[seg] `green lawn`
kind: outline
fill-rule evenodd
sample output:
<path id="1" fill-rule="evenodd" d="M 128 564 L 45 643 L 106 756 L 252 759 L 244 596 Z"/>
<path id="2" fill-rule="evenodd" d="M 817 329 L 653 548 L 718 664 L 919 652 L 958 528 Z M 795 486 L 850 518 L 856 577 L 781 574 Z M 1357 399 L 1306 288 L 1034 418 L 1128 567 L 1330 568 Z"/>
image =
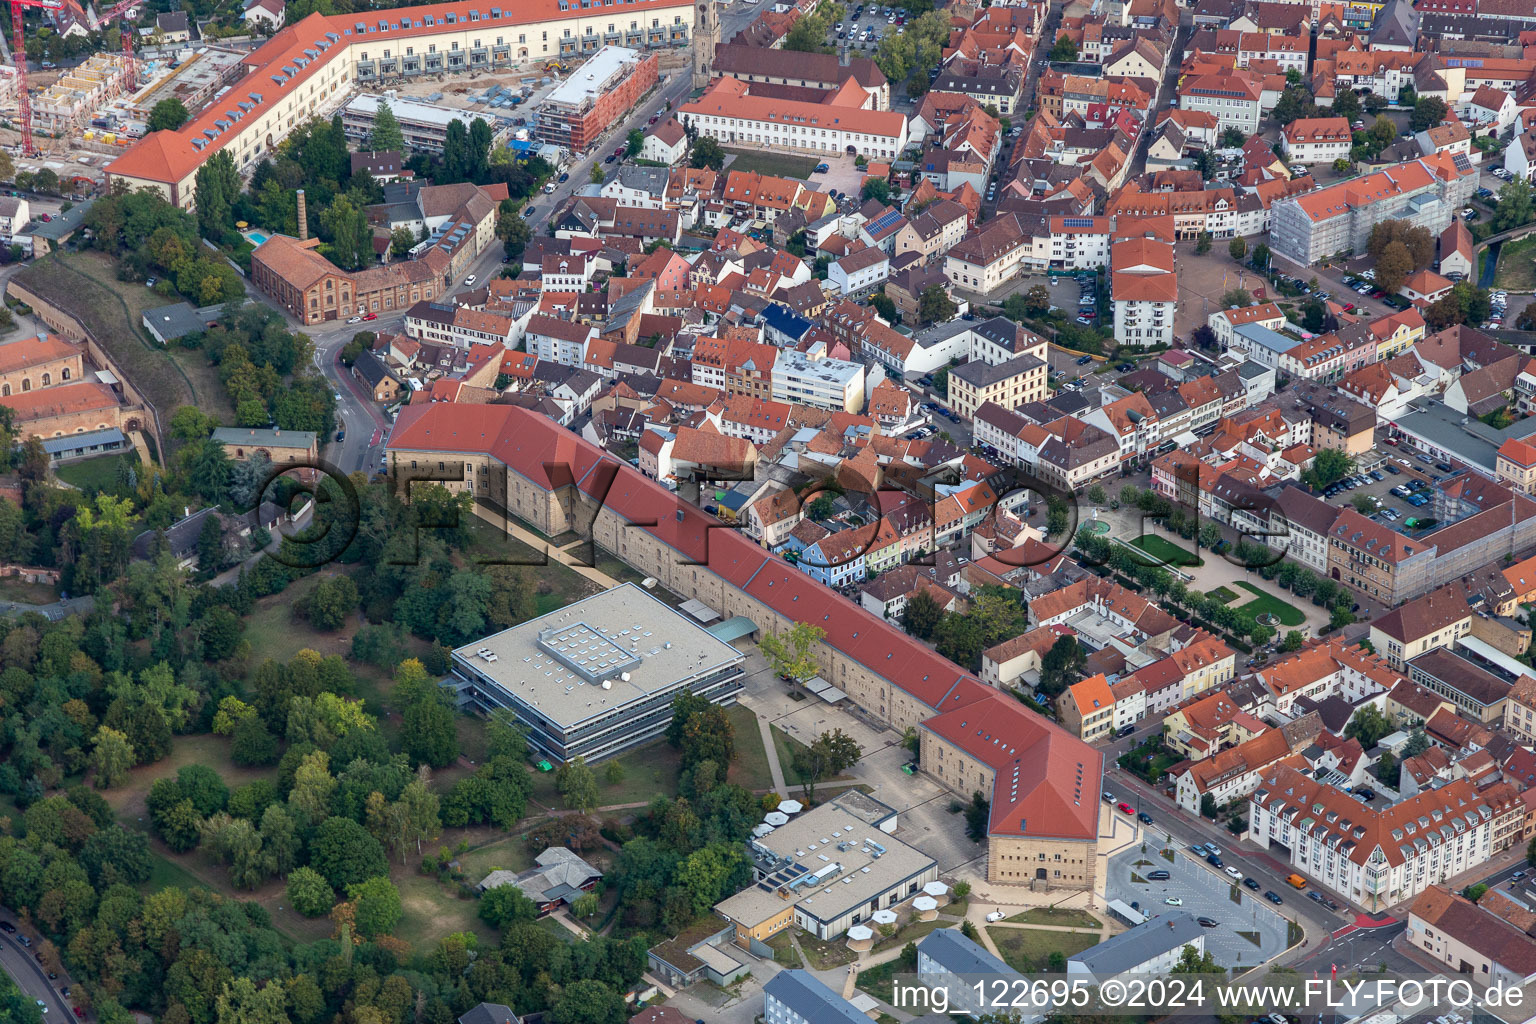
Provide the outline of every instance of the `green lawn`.
<path id="1" fill-rule="evenodd" d="M 1035 907 L 1005 919 L 1009 922 L 1015 923 L 1049 925 L 1078 928 L 1100 928 L 1103 924 L 1089 912 L 1073 908 Z"/>
<path id="2" fill-rule="evenodd" d="M 476 900 L 459 899 L 454 885 L 440 883 L 435 876 L 425 876 L 414 870 L 401 870 L 397 863 L 391 873 L 401 897 L 403 916 L 393 934 L 418 949 L 426 949 L 448 934 L 462 931 L 475 932 L 482 941 L 493 945 L 499 941 L 497 932 L 480 920 L 476 912 Z"/>
<path id="3" fill-rule="evenodd" d="M 113 488 L 117 481 L 117 468 L 119 460 L 123 457 L 121 453 L 110 453 L 57 466 L 54 471 L 59 480 L 88 493 Z"/>
<path id="4" fill-rule="evenodd" d="M 1494 284 L 1496 288 L 1526 291 L 1536 290 L 1536 235 L 1519 241 L 1505 243 L 1501 248 L 1498 266 L 1494 276 Z"/>
<path id="5" fill-rule="evenodd" d="M 1257 615 L 1267 613 L 1275 615 L 1283 626 L 1294 627 L 1304 624 L 1305 616 L 1299 609 L 1271 594 L 1266 593 L 1250 583 L 1239 581 L 1236 585 L 1254 595 L 1254 599 L 1238 607 L 1237 611 L 1241 614 Z"/>
<path id="6" fill-rule="evenodd" d="M 1185 567 L 1200 566 L 1205 563 L 1197 555 L 1174 543 L 1156 535 L 1143 535 L 1128 542 L 1131 546 L 1139 548 L 1153 557 L 1176 567 Z"/>
<path id="7" fill-rule="evenodd" d="M 658 795 L 674 796 L 678 791 L 681 755 L 662 738 L 594 765 L 597 774 L 600 806 L 643 803 Z M 548 808 L 563 808 L 557 784 L 557 771 L 533 773 L 531 795 L 534 800 Z M 605 777 L 604 771 L 609 761 L 616 761 L 624 771 L 623 777 L 617 784 L 610 784 Z"/>
<path id="8" fill-rule="evenodd" d="M 820 161 L 813 157 L 804 157 L 785 154 L 725 148 L 725 154 L 735 156 L 727 170 L 756 171 L 763 174 L 792 178 L 803 179 L 812 174 Z"/>
<path id="9" fill-rule="evenodd" d="M 738 704 L 727 708 L 726 712 L 734 731 L 736 757 L 730 768 L 728 781 L 740 785 L 750 791 L 772 790 L 773 786 L 768 757 L 756 716 L 750 709 Z"/>
<path id="10" fill-rule="evenodd" d="M 467 879 L 472 885 L 494 870 L 524 871 L 533 866 L 534 861 L 521 835 L 507 835 L 458 855 L 457 859 Z"/>
<path id="11" fill-rule="evenodd" d="M 1050 954 L 1057 951 L 1068 958 L 1099 943 L 1098 934 L 994 927 L 987 930 L 1004 961 L 1022 973 L 1034 973 L 1044 970 L 1048 965 Z"/>
<path id="12" fill-rule="evenodd" d="M 1238 599 L 1238 594 L 1229 588 L 1222 586 L 1206 592 L 1206 596 L 1223 604 L 1229 604 Z"/>
<path id="13" fill-rule="evenodd" d="M 87 492 L 109 490 L 117 486 L 117 463 L 124 453 L 132 455 L 132 447 L 124 451 L 114 451 L 110 454 L 99 454 L 92 459 L 81 459 L 77 462 L 68 462 L 54 467 L 54 475 L 67 484 L 71 484 Z"/>

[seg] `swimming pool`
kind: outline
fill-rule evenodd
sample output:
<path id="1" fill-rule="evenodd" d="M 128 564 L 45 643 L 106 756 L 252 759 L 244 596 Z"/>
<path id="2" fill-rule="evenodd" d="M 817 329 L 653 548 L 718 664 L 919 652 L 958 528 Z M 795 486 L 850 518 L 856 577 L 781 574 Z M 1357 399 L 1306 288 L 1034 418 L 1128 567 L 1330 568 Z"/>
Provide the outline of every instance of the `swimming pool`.
<path id="1" fill-rule="evenodd" d="M 255 246 L 260 246 L 267 240 L 268 236 L 260 232 L 254 231 L 247 231 L 246 236 Z"/>

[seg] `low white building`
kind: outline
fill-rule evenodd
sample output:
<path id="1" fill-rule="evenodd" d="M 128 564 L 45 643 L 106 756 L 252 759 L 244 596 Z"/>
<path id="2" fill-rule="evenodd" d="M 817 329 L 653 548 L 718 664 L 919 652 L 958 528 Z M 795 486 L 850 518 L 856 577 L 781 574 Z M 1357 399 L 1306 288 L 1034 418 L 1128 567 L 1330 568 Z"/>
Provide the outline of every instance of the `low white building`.
<path id="1" fill-rule="evenodd" d="M 646 133 L 640 155 L 644 159 L 651 160 L 671 166 L 677 164 L 687 151 L 687 136 L 681 124 L 674 118 L 669 117 Z"/>
<path id="2" fill-rule="evenodd" d="M 870 247 L 851 253 L 827 266 L 827 280 L 844 296 L 856 296 L 865 294 L 882 285 L 889 275 L 890 261 L 886 253 L 878 247 Z"/>
<path id="3" fill-rule="evenodd" d="M 29 204 L 24 197 L 0 196 L 0 238 L 8 242 L 22 232 L 30 221 L 31 217 Z"/>

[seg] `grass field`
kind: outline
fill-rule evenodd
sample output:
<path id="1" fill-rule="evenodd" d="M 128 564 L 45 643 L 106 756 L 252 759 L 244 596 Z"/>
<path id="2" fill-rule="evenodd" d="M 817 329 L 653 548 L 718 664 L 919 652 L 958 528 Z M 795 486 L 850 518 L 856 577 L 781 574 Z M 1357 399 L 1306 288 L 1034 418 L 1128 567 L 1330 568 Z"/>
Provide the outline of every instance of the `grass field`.
<path id="1" fill-rule="evenodd" d="M 756 716 L 750 709 L 738 704 L 725 709 L 733 727 L 736 755 L 729 772 L 728 781 L 740 785 L 750 791 L 761 791 L 772 790 L 773 786 L 768 757 Z"/>
<path id="2" fill-rule="evenodd" d="M 1203 560 L 1190 551 L 1159 536 L 1153 535 L 1143 535 L 1130 541 L 1129 544 L 1146 552 L 1153 557 L 1176 567 L 1190 567 L 1204 565 Z"/>
<path id="3" fill-rule="evenodd" d="M 819 161 L 812 157 L 803 157 L 780 153 L 773 153 L 726 148 L 725 153 L 736 158 L 728 166 L 727 170 L 754 171 L 764 174 L 800 179 L 804 179 L 813 173 Z"/>
<path id="4" fill-rule="evenodd" d="M 501 531 L 477 516 L 470 519 L 467 528 L 470 540 L 465 553 L 465 563 L 472 566 L 479 564 L 488 566 L 499 563 L 521 566 L 535 578 L 537 614 L 543 615 L 601 591 L 599 586 L 561 562 Z"/>
<path id="5" fill-rule="evenodd" d="M 598 778 L 598 797 L 600 806 L 646 803 L 657 795 L 675 795 L 678 791 L 681 755 L 662 738 L 653 742 L 626 752 L 595 766 Z M 545 807 L 555 809 L 564 807 L 557 784 L 557 771 L 536 772 L 532 777 L 531 798 Z M 614 785 L 606 781 L 603 770 L 610 760 L 617 763 L 624 769 L 624 777 Z"/>
<path id="6" fill-rule="evenodd" d="M 181 405 L 196 405 L 210 413 L 218 412 L 225 401 L 222 395 L 198 389 L 178 362 L 148 338 L 139 320 L 144 309 L 165 304 L 163 300 L 145 287 L 117 282 L 109 261 L 100 255 L 84 253 L 44 258 L 18 272 L 15 279 L 80 319 L 165 420 Z"/>
<path id="7" fill-rule="evenodd" d="M 1237 582 L 1236 585 L 1254 595 L 1254 599 L 1238 607 L 1237 612 L 1256 616 L 1265 613 L 1273 614 L 1278 618 L 1281 624 L 1287 627 L 1301 626 L 1305 621 L 1305 616 L 1299 609 L 1275 596 L 1264 592 L 1257 587 L 1247 582 Z"/>
<path id="8" fill-rule="evenodd" d="M 1238 599 L 1238 594 L 1226 587 L 1222 586 L 1206 592 L 1206 596 L 1223 604 L 1229 604 Z"/>
<path id="9" fill-rule="evenodd" d="M 995 927 L 987 930 L 1002 958 L 1011 966 L 1022 973 L 1035 973 L 1046 969 L 1052 952 L 1058 952 L 1067 958 L 1099 943 L 1098 934 Z"/>
<path id="10" fill-rule="evenodd" d="M 1498 266 L 1494 276 L 1494 284 L 1497 288 L 1530 292 L 1536 289 L 1536 235 L 1519 241 L 1505 243 L 1501 248 Z"/>
<path id="11" fill-rule="evenodd" d="M 48 604 L 58 600 L 58 588 L 50 584 L 30 583 L 15 577 L 0 578 L 0 600 L 37 604 Z"/>
<path id="12" fill-rule="evenodd" d="M 1005 919 L 1009 922 L 1015 923 L 1049 925 L 1078 928 L 1102 928 L 1101 922 L 1091 914 L 1082 910 L 1071 908 L 1035 907 Z"/>
<path id="13" fill-rule="evenodd" d="M 112 488 L 117 482 L 117 467 L 123 453 L 113 453 L 68 463 L 55 467 L 55 475 L 63 482 L 88 493 L 99 490 Z"/>

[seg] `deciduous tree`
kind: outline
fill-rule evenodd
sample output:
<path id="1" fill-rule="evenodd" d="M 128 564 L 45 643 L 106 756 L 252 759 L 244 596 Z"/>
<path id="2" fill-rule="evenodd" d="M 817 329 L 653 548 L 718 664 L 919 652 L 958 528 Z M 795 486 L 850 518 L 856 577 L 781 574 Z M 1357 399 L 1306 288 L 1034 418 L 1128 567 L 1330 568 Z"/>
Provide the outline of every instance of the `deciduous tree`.
<path id="1" fill-rule="evenodd" d="M 815 787 L 819 782 L 837 775 L 857 764 L 862 755 L 862 749 L 859 744 L 839 728 L 817 737 L 809 747 L 797 747 L 791 758 L 791 768 L 800 780 L 808 803 L 814 800 Z"/>
<path id="2" fill-rule="evenodd" d="M 97 729 L 94 741 L 92 765 L 95 772 L 95 785 L 100 789 L 113 788 L 125 781 L 134 763 L 134 753 L 126 733 L 103 726 Z"/>

